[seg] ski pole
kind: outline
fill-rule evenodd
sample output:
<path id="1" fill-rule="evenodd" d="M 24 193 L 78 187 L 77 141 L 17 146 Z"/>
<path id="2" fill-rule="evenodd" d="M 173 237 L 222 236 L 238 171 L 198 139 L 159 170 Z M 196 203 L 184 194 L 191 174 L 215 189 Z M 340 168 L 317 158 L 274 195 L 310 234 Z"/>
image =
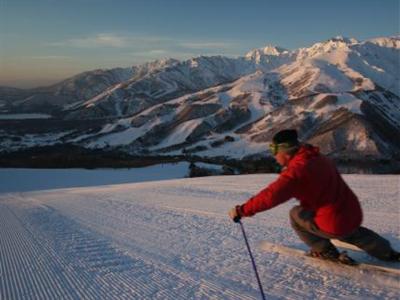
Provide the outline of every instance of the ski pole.
<path id="1" fill-rule="evenodd" d="M 248 241 L 243 225 L 239 218 L 235 217 L 234 222 L 239 223 L 239 224 L 241 228 L 246 245 L 250 256 L 254 272 L 255 272 L 256 277 L 259 287 L 261 294 L 263 300 L 265 300 L 265 297 L 261 282 L 259 277 L 255 262 L 254 258 L 251 251 Z"/>

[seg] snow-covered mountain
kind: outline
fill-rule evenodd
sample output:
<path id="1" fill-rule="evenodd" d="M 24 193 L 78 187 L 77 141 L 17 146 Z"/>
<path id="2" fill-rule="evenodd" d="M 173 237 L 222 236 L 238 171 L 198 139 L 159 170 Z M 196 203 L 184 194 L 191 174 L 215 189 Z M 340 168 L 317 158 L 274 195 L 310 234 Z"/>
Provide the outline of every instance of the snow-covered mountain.
<path id="1" fill-rule="evenodd" d="M 163 60 L 131 68 L 86 72 L 50 87 L 33 90 L 31 96 L 25 89 L 23 99 L 17 99 L 18 92 L 12 90 L 12 101 L 5 101 L 3 106 L 15 112 L 54 112 L 65 120 L 72 120 L 77 123 L 88 119 L 105 121 L 101 126 L 66 130 L 61 137 L 62 142 L 75 143 L 88 148 L 117 148 L 130 153 L 162 155 L 191 154 L 209 157 L 220 156 L 238 158 L 266 153 L 266 147 L 275 132 L 284 128 L 297 128 L 303 141 L 319 145 L 324 152 L 336 157 L 350 159 L 394 159 L 399 162 L 400 140 L 392 137 L 400 135 L 400 36 L 385 37 L 362 41 L 339 36 L 310 46 L 292 51 L 272 46 L 252 50 L 243 57 L 231 58 L 220 56 L 193 58 L 185 61 Z M 35 138 L 30 137 L 29 142 L 20 134 L 18 141 L 11 135 L 4 134 L 1 141 L 2 148 L 15 148 L 35 144 Z M 49 143 L 55 143 L 54 138 L 49 138 Z M 0 96 L 5 93 L 0 88 Z"/>
<path id="2" fill-rule="evenodd" d="M 27 90 L 18 89 L 0 88 L 0 98 L 7 104 L 7 108 L 12 112 L 29 112 L 33 111 L 44 112 L 59 112 L 70 107 L 76 106 L 102 93 L 109 88 L 133 78 L 138 78 L 163 67 L 168 62 L 162 61 L 157 61 L 139 66 L 135 66 L 128 68 L 118 68 L 107 70 L 97 70 L 81 73 L 51 86 L 38 88 Z"/>
<path id="3" fill-rule="evenodd" d="M 253 70 L 251 64 L 243 60 L 227 58 L 221 56 L 211 57 L 203 57 L 203 56 L 181 62 L 174 60 L 161 61 L 160 65 L 147 71 L 132 77 L 128 80 L 112 86 L 104 91 L 82 103 L 67 108 L 66 117 L 75 119 L 89 115 L 89 117 L 103 117 L 112 116 L 117 117 L 134 115 L 150 107 L 187 94 L 195 92 L 217 85 L 232 81 Z"/>

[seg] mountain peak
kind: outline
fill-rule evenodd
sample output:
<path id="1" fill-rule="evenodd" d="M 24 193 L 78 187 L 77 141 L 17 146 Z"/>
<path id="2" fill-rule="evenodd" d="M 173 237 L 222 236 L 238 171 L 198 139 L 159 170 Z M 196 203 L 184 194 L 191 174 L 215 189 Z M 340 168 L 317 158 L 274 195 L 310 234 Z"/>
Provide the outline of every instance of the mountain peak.
<path id="1" fill-rule="evenodd" d="M 335 37 L 331 38 L 322 42 L 318 42 L 314 44 L 308 48 L 302 48 L 298 50 L 301 58 L 308 57 L 312 57 L 320 55 L 334 51 L 348 51 L 351 46 L 355 44 L 360 43 L 356 39 L 340 36 Z"/>
<path id="2" fill-rule="evenodd" d="M 266 56 L 280 56 L 281 54 L 288 53 L 288 50 L 285 49 L 281 47 L 272 45 L 267 45 L 266 47 L 254 49 L 248 52 L 245 57 L 249 59 L 257 59 L 257 57 L 268 55 Z"/>
<path id="3" fill-rule="evenodd" d="M 385 37 L 381 37 L 370 39 L 365 41 L 365 43 L 372 43 L 382 47 L 391 48 L 400 49 L 400 35 L 395 35 L 393 36 Z"/>
<path id="4" fill-rule="evenodd" d="M 159 59 L 137 66 L 139 67 L 146 68 L 150 70 L 158 69 L 174 65 L 180 62 L 178 60 L 171 58 L 162 58 L 164 59 Z"/>
<path id="5" fill-rule="evenodd" d="M 271 55 L 278 56 L 286 52 L 288 52 L 289 51 L 283 48 L 278 46 L 268 45 L 267 46 L 261 49 L 264 55 Z"/>
<path id="6" fill-rule="evenodd" d="M 333 42 L 338 43 L 352 44 L 357 43 L 359 42 L 356 39 L 352 38 L 350 38 L 339 35 L 338 36 L 331 38 L 326 41 L 326 43 Z"/>

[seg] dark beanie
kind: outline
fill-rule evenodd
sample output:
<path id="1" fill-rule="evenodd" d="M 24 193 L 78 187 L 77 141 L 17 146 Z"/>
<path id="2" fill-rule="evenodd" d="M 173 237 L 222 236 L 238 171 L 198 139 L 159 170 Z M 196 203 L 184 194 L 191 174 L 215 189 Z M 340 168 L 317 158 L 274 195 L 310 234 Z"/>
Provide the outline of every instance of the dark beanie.
<path id="1" fill-rule="evenodd" d="M 300 142 L 298 142 L 298 138 L 297 131 L 294 129 L 286 129 L 288 130 L 284 130 L 280 131 L 274 135 L 273 139 L 273 143 L 276 144 L 287 143 L 291 145 L 296 145 Z"/>

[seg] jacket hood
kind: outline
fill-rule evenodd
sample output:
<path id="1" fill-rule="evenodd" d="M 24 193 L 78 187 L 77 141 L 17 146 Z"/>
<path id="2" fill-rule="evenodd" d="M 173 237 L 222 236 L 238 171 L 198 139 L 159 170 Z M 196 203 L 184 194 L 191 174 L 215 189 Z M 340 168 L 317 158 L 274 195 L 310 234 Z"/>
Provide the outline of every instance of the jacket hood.
<path id="1" fill-rule="evenodd" d="M 292 162 L 301 160 L 299 161 L 307 160 L 320 155 L 320 152 L 319 147 L 314 146 L 309 144 L 305 144 L 301 145 L 299 150 L 298 151 L 293 157 L 290 162 L 291 164 Z"/>

